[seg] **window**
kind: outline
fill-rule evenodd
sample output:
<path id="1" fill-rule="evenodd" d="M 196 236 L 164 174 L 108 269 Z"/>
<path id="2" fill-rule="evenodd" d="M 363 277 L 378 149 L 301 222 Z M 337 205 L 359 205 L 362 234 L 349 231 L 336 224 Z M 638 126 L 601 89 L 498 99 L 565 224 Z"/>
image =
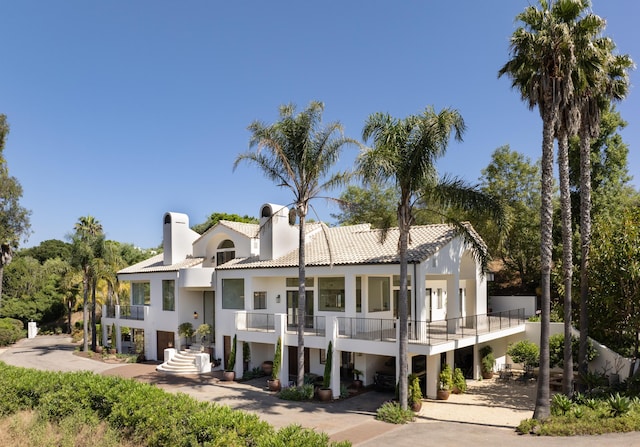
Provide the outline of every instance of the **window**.
<path id="1" fill-rule="evenodd" d="M 264 291 L 257 291 L 259 292 L 254 292 L 254 309 L 265 309 L 267 308 L 266 301 L 266 292 Z"/>
<path id="2" fill-rule="evenodd" d="M 299 287 L 299 278 L 297 277 L 288 277 L 290 278 L 286 278 L 286 287 Z M 305 280 L 305 286 L 308 287 L 314 287 L 314 277 L 306 277 Z"/>
<path id="3" fill-rule="evenodd" d="M 220 265 L 225 263 L 235 258 L 235 247 L 232 241 L 227 239 L 223 241 L 218 245 L 216 255 L 216 265 Z"/>
<path id="4" fill-rule="evenodd" d="M 131 305 L 150 305 L 150 282 L 133 282 L 131 285 Z"/>
<path id="5" fill-rule="evenodd" d="M 244 309 L 244 279 L 222 279 L 222 308 L 227 309 Z"/>
<path id="6" fill-rule="evenodd" d="M 368 308 L 369 312 L 375 312 L 388 311 L 390 308 L 390 277 L 368 277 Z"/>
<path id="7" fill-rule="evenodd" d="M 358 275 L 356 278 L 356 311 L 358 312 L 362 312 L 362 278 Z"/>
<path id="8" fill-rule="evenodd" d="M 400 286 L 400 275 L 394 275 L 393 278 L 393 285 L 395 288 L 399 288 Z M 411 276 L 409 273 L 407 276 L 407 286 L 410 287 L 411 287 Z"/>
<path id="9" fill-rule="evenodd" d="M 163 280 L 162 283 L 163 308 L 163 311 L 175 311 L 175 280 Z"/>
<path id="10" fill-rule="evenodd" d="M 393 312 L 394 317 L 398 319 L 399 313 L 399 306 L 398 302 L 400 283 L 400 275 L 394 275 L 392 284 L 393 284 L 394 307 Z M 411 275 L 407 275 L 407 301 L 408 317 L 411 317 Z"/>
<path id="11" fill-rule="evenodd" d="M 345 282 L 344 277 L 328 277 L 318 279 L 319 296 L 318 309 L 322 311 L 337 311 L 344 312 L 345 308 Z"/>

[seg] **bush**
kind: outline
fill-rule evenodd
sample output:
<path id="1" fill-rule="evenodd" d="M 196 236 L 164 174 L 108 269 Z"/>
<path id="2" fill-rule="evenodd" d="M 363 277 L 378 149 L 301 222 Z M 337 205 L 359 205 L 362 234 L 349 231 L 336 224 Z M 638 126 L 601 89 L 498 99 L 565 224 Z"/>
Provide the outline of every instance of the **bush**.
<path id="1" fill-rule="evenodd" d="M 453 374 L 453 386 L 458 389 L 459 394 L 460 393 L 465 393 L 467 389 L 466 379 L 465 378 L 460 368 L 455 368 Z"/>
<path id="2" fill-rule="evenodd" d="M 539 349 L 536 344 L 528 340 L 522 340 L 512 345 L 508 348 L 507 353 L 515 363 L 520 363 L 526 368 L 538 366 L 539 362 Z"/>
<path id="3" fill-rule="evenodd" d="M 6 346 L 14 343 L 20 339 L 25 337 L 25 333 L 24 326 L 22 321 L 11 318 L 2 318 L 0 321 L 0 346 Z"/>
<path id="4" fill-rule="evenodd" d="M 277 396 L 284 400 L 298 401 L 311 400 L 314 394 L 314 385 L 306 384 L 300 387 L 295 386 L 282 389 Z"/>
<path id="5" fill-rule="evenodd" d="M 563 367 L 564 359 L 564 334 L 557 334 L 550 337 L 549 345 L 550 351 L 550 367 Z M 572 335 L 572 355 L 574 359 L 574 370 L 577 370 L 578 365 L 577 361 L 579 354 L 579 339 Z M 598 354 L 597 350 L 594 347 L 592 341 L 588 338 L 587 351 L 587 359 L 589 362 L 596 358 Z"/>
<path id="6" fill-rule="evenodd" d="M 376 411 L 376 419 L 386 422 L 396 424 L 405 424 L 414 420 L 414 412 L 410 409 L 403 410 L 400 405 L 396 402 L 386 402 Z"/>

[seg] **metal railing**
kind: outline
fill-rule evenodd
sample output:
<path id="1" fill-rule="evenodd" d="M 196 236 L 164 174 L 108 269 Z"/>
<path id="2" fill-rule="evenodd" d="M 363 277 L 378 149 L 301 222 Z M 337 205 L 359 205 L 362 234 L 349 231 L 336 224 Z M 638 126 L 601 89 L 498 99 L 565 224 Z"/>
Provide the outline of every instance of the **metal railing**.
<path id="1" fill-rule="evenodd" d="M 274 315 L 265 313 L 252 313 L 248 312 L 243 314 L 245 318 L 245 327 L 247 331 L 270 332 L 274 332 L 275 330 Z"/>
<path id="2" fill-rule="evenodd" d="M 326 316 L 305 316 L 305 323 L 304 332 L 306 335 L 321 336 L 325 337 L 326 331 Z M 298 322 L 297 316 L 292 318 L 288 318 L 287 332 L 292 333 L 297 332 L 297 320 Z"/>
<path id="3" fill-rule="evenodd" d="M 434 345 L 443 343 L 453 340 L 499 331 L 524 324 L 524 308 L 488 314 L 475 315 L 428 322 L 415 320 L 409 321 L 408 336 L 410 342 L 423 344 Z M 379 319 L 338 317 L 339 336 L 347 338 L 372 341 L 379 341 L 396 342 L 396 326 L 398 319 Z"/>
<path id="4" fill-rule="evenodd" d="M 145 306 L 136 305 L 130 306 L 126 306 L 120 305 L 120 318 L 123 319 L 136 320 L 143 321 L 145 312 Z"/>
<path id="5" fill-rule="evenodd" d="M 104 316 L 107 318 L 115 318 L 116 316 L 116 306 L 114 305 L 106 305 L 106 313 Z"/>

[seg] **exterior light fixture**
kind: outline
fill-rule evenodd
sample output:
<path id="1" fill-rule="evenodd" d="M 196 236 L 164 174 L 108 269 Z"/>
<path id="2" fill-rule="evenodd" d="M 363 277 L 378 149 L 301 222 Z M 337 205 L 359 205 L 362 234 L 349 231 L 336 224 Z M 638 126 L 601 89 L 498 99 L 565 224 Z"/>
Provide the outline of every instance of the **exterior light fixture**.
<path id="1" fill-rule="evenodd" d="M 199 316 L 198 312 L 196 311 L 194 311 L 193 316 L 193 318 L 197 320 Z"/>
<path id="2" fill-rule="evenodd" d="M 281 297 L 279 293 L 276 297 L 276 303 L 280 303 L 280 302 Z"/>

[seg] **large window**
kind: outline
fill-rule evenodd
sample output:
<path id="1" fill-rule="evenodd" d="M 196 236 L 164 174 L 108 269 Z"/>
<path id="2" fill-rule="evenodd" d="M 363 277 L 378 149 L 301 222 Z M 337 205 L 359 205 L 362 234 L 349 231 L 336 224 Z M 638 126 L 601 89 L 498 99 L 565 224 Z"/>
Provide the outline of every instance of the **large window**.
<path id="1" fill-rule="evenodd" d="M 220 265 L 225 263 L 235 258 L 235 246 L 233 241 L 227 239 L 223 241 L 218 245 L 216 255 L 217 259 L 216 260 L 216 265 Z"/>
<path id="2" fill-rule="evenodd" d="M 400 275 L 393 275 L 393 291 L 394 301 L 393 314 L 395 318 L 399 318 L 399 301 Z M 411 275 L 407 275 L 407 301 L 408 317 L 411 318 Z"/>
<path id="3" fill-rule="evenodd" d="M 297 277 L 290 277 L 286 278 L 286 287 L 299 287 L 299 278 Z M 305 287 L 314 287 L 314 277 L 305 277 Z"/>
<path id="4" fill-rule="evenodd" d="M 175 280 L 163 280 L 162 283 L 163 308 L 164 311 L 175 311 Z"/>
<path id="5" fill-rule="evenodd" d="M 356 278 L 356 311 L 358 312 L 362 312 L 362 278 L 358 275 Z"/>
<path id="6" fill-rule="evenodd" d="M 369 312 L 375 312 L 388 311 L 390 308 L 390 277 L 368 277 L 368 308 Z"/>
<path id="7" fill-rule="evenodd" d="M 131 285 L 131 305 L 150 305 L 150 282 L 133 282 Z"/>
<path id="8" fill-rule="evenodd" d="M 222 308 L 227 309 L 244 309 L 244 279 L 222 279 Z"/>
<path id="9" fill-rule="evenodd" d="M 257 291 L 255 292 L 254 293 L 254 309 L 265 309 L 267 308 L 266 299 L 266 295 L 267 295 L 265 291 Z"/>
<path id="10" fill-rule="evenodd" d="M 345 282 L 344 277 L 330 277 L 326 278 L 322 277 L 318 278 L 319 296 L 318 309 L 322 311 L 337 311 L 344 312 L 345 308 Z"/>

